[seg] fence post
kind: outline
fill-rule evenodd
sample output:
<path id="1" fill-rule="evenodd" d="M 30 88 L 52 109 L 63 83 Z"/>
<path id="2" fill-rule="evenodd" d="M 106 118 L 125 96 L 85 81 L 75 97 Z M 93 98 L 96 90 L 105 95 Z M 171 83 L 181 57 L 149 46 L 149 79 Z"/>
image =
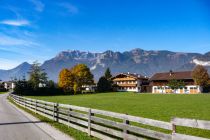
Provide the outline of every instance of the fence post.
<path id="1" fill-rule="evenodd" d="M 173 121 L 174 119 L 175 118 L 171 118 L 172 129 L 172 133 L 176 133 L 176 126 Z"/>
<path id="2" fill-rule="evenodd" d="M 95 114 L 91 113 L 91 109 L 89 109 L 88 112 L 88 135 L 91 136 L 91 116 L 95 116 L 93 115 Z"/>
<path id="3" fill-rule="evenodd" d="M 24 101 L 24 108 L 26 108 L 26 99 L 24 98 L 23 97 Z"/>
<path id="4" fill-rule="evenodd" d="M 172 121 L 172 133 L 176 133 L 176 126 Z"/>
<path id="5" fill-rule="evenodd" d="M 54 114 L 56 114 L 55 119 L 56 122 L 58 122 L 59 113 L 58 112 L 58 108 L 59 104 L 57 102 L 55 105 L 55 110 Z"/>
<path id="6" fill-rule="evenodd" d="M 172 123 L 172 133 L 176 133 L 176 125 Z"/>
<path id="7" fill-rule="evenodd" d="M 30 107 L 32 110 L 32 99 L 28 100 L 30 101 Z"/>
<path id="8" fill-rule="evenodd" d="M 22 102 L 20 98 L 19 97 L 16 99 L 16 103 L 21 104 Z M 13 102 L 15 100 L 13 96 L 12 95 Z"/>
<path id="9" fill-rule="evenodd" d="M 46 114 L 46 103 L 44 103 L 44 114 Z"/>
<path id="10" fill-rule="evenodd" d="M 53 107 L 53 119 L 55 122 L 55 106 L 56 106 L 54 102 Z"/>
<path id="11" fill-rule="evenodd" d="M 70 107 L 69 109 L 68 112 L 69 110 L 68 119 L 68 127 L 70 127 L 70 121 L 71 113 L 72 109 Z"/>
<path id="12" fill-rule="evenodd" d="M 173 137 L 174 135 L 173 134 L 177 133 L 176 132 L 176 126 L 173 121 L 173 117 L 171 120 L 172 127 L 172 140 L 175 139 Z"/>
<path id="13" fill-rule="evenodd" d="M 122 139 L 127 140 L 127 136 L 125 136 L 129 133 L 128 132 L 127 128 L 125 128 L 123 129 L 124 137 L 124 138 Z M 125 125 L 129 125 L 130 124 L 129 120 L 124 119 L 123 122 Z M 127 114 L 126 113 L 126 115 L 127 115 Z"/>
<path id="14" fill-rule="evenodd" d="M 35 114 L 37 114 L 37 100 L 35 100 Z"/>

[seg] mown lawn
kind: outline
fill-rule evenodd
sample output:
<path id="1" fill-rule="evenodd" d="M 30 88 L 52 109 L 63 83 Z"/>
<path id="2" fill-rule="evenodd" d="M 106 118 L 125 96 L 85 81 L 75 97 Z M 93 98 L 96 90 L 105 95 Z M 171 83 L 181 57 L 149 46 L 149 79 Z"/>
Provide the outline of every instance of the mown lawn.
<path id="1" fill-rule="evenodd" d="M 167 121 L 169 122 L 172 117 L 191 118 L 195 119 L 210 120 L 210 94 L 187 95 L 165 94 L 138 94 L 134 93 L 117 92 L 113 93 L 103 93 L 83 95 L 69 96 L 40 96 L 36 97 L 31 95 L 30 97 L 42 100 L 61 103 L 74 105 L 87 107 L 105 110 L 122 113 L 125 113 L 131 115 L 154 119 L 157 120 Z M 190 131 L 185 133 L 190 133 L 201 136 L 205 136 L 210 137 L 210 131 Z"/>
<path id="2" fill-rule="evenodd" d="M 82 95 L 70 96 L 30 96 L 30 97 L 42 100 L 61 103 L 74 105 L 87 107 L 105 110 L 122 113 L 149 118 L 166 121 L 170 121 L 171 117 L 182 117 L 198 119 L 210 120 L 210 94 L 188 95 L 178 95 L 172 94 L 168 95 L 158 94 L 147 94 L 125 93 L 118 92 L 116 93 L 106 93 Z"/>
<path id="3" fill-rule="evenodd" d="M 4 94 L 8 92 L 0 92 L 0 94 Z"/>

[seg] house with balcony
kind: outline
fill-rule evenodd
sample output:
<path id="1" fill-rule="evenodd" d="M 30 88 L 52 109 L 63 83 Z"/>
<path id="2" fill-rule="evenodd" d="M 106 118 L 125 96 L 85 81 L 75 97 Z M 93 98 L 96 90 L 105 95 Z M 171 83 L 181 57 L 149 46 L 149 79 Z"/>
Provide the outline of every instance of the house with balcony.
<path id="1" fill-rule="evenodd" d="M 143 86 L 148 85 L 148 80 L 149 78 L 145 76 L 143 76 L 139 74 L 133 73 L 129 73 L 130 72 L 126 73 L 121 73 L 111 78 L 111 81 L 112 79 L 114 85 L 116 85 L 115 90 L 117 91 L 138 92 L 142 92 Z"/>

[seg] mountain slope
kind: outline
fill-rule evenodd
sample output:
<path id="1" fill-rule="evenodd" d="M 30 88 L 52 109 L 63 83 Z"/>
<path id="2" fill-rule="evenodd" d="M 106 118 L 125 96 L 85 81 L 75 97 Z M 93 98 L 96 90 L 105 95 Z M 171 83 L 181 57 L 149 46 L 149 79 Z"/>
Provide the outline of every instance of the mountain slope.
<path id="1" fill-rule="evenodd" d="M 150 76 L 157 72 L 162 72 L 172 70 L 180 71 L 183 70 L 192 70 L 196 64 L 200 64 L 206 66 L 210 71 L 210 65 L 208 65 L 210 61 L 210 52 L 203 55 L 198 53 L 182 53 L 166 51 L 147 51 L 140 49 L 132 49 L 134 50 L 123 52 L 114 52 L 109 50 L 102 53 L 97 53 L 85 52 L 76 50 L 72 51 L 64 51 L 60 52 L 57 56 L 49 60 L 45 61 L 42 65 L 42 67 L 48 74 L 49 79 L 57 81 L 60 70 L 64 68 L 70 68 L 79 63 L 84 63 L 90 68 L 93 73 L 96 80 L 102 75 L 107 67 L 111 67 L 110 68 L 113 74 L 124 72 L 139 73 L 148 76 Z M 16 75 L 17 78 L 27 73 L 30 66 L 31 65 L 27 63 L 23 63 L 18 67 L 11 70 L 5 71 L 6 70 L 0 71 L 0 79 L 5 80 L 12 76 Z"/>
<path id="2" fill-rule="evenodd" d="M 15 78 L 20 79 L 24 76 L 27 76 L 27 74 L 31 66 L 29 63 L 25 62 L 21 64 L 15 68 L 14 68 L 10 70 L 0 70 L 0 79 L 4 81 L 9 81 Z"/>
<path id="3" fill-rule="evenodd" d="M 46 70 L 48 74 L 52 79 L 56 81 L 58 76 L 59 71 L 63 68 L 69 68 L 79 63 L 84 63 L 89 66 L 91 70 L 94 74 L 96 80 L 102 75 L 107 67 L 110 67 L 113 74 L 123 72 L 127 72 L 140 73 L 145 75 L 150 76 L 156 72 L 160 72 L 172 70 L 189 70 L 193 68 L 190 64 L 195 65 L 192 64 L 192 60 L 198 57 L 200 57 L 203 55 L 196 53 L 179 53 L 167 51 L 147 51 L 140 49 L 135 49 L 133 50 L 124 52 L 120 52 L 106 51 L 102 53 L 95 53 L 76 51 L 64 51 L 60 53 L 54 58 L 45 62 L 42 66 Z"/>

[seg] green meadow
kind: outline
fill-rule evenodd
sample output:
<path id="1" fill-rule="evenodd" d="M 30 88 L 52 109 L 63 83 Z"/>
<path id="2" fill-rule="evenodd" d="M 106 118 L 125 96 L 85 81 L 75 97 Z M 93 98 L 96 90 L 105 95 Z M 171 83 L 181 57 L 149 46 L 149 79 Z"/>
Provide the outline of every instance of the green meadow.
<path id="1" fill-rule="evenodd" d="M 169 94 L 141 94 L 125 92 L 114 92 L 112 93 L 102 93 L 94 94 L 80 95 L 58 96 L 29 96 L 33 98 L 53 102 L 55 102 L 80 106 L 98 109 L 116 112 L 121 113 L 148 118 L 165 121 L 169 122 L 172 117 L 189 118 L 205 120 L 210 120 L 210 94 L 185 95 Z M 207 137 L 210 138 L 210 131 L 207 131 L 182 128 L 178 128 L 181 132 L 194 135 Z"/>
<path id="2" fill-rule="evenodd" d="M 4 94 L 8 92 L 0 92 L 0 94 Z"/>

